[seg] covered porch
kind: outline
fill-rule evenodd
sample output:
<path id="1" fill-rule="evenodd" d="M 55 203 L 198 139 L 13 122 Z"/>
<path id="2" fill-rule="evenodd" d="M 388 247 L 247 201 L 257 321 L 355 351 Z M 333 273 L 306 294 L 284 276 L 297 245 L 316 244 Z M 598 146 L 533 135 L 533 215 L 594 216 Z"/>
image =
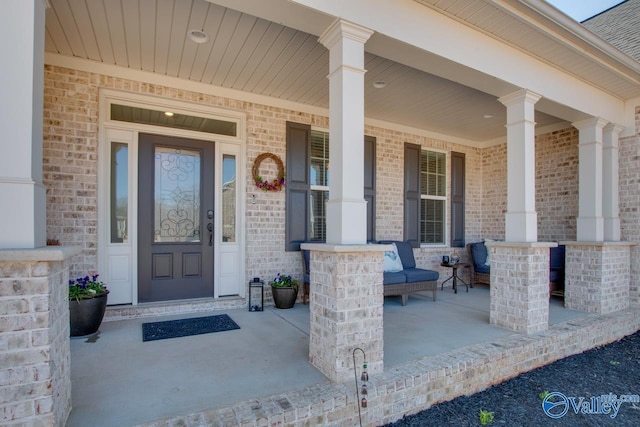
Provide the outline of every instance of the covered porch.
<path id="1" fill-rule="evenodd" d="M 369 356 L 372 391 L 364 425 L 376 425 L 460 394 L 471 392 L 553 360 L 618 338 L 639 329 L 636 250 L 630 242 L 638 239 L 637 122 L 640 91 L 638 65 L 543 2 L 526 0 L 513 7 L 507 2 L 468 1 L 472 9 L 447 10 L 436 0 L 377 2 L 378 9 L 363 15 L 369 1 L 276 0 L 236 2 L 227 0 L 95 2 L 12 0 L 0 27 L 5 40 L 18 40 L 3 51 L 11 84 L 4 87 L 2 125 L 12 131 L 0 143 L 3 150 L 0 199 L 13 201 L 0 214 L 0 271 L 6 296 L 4 323 L 11 338 L 2 350 L 23 374 L 22 394 L 4 405 L 5 417 L 63 425 L 72 407 L 81 408 L 81 396 L 71 378 L 83 364 L 73 357 L 111 342 L 104 351 L 121 350 L 95 369 L 117 364 L 102 384 L 128 385 L 127 359 L 162 363 L 140 395 L 164 381 L 167 406 L 181 391 L 182 378 L 198 378 L 221 355 L 240 386 L 216 403 L 190 407 L 191 416 L 179 415 L 176 424 L 212 424 L 221 418 L 256 426 L 266 422 L 355 425 L 357 402 L 352 401 L 351 349 L 362 346 Z M 271 311 L 260 313 L 237 312 L 242 330 L 197 338 L 200 351 L 183 353 L 170 342 L 157 344 L 169 357 L 143 353 L 136 336 L 140 321 L 108 321 L 96 342 L 75 341 L 69 353 L 67 276 L 99 271 L 111 287 L 112 303 L 128 305 L 132 313 L 155 310 L 138 298 L 142 255 L 153 241 L 136 228 L 151 222 L 137 215 L 154 204 L 143 205 L 137 197 L 152 188 L 136 185 L 146 170 L 138 169 L 139 135 L 147 132 L 196 139 L 203 136 L 194 129 L 159 129 L 156 123 L 132 123 L 112 117 L 113 98 L 133 107 L 227 118 L 233 135 L 210 134 L 202 144 L 210 153 L 205 167 L 216 209 L 201 208 L 200 217 L 210 219 L 206 259 L 210 308 L 245 307 L 248 280 L 288 272 L 302 276 L 299 244 L 309 238 L 310 217 L 325 219 L 324 235 L 312 246 L 311 314 L 295 309 L 288 320 Z M 418 265 L 436 269 L 443 254 L 487 237 L 503 240 L 490 246 L 494 260 L 489 298 L 476 301 L 481 310 L 463 305 L 434 319 L 419 317 L 452 303 L 413 297 L 405 308 L 382 301 L 381 250 L 366 244 L 370 232 L 375 239 L 413 240 Z M 290 134 L 291 125 L 328 135 L 323 173 L 331 169 L 331 181 L 313 185 L 326 192 L 321 215 L 305 211 L 311 185 L 309 163 L 288 160 L 294 149 L 311 150 L 308 133 L 299 147 Z M 588 313 L 563 323 L 548 301 L 548 247 L 568 240 L 566 304 Z M 256 188 L 249 166 L 264 152 L 274 153 L 302 173 L 298 177 L 288 170 L 285 191 L 267 193 Z M 406 147 L 441 159 L 442 193 L 421 194 L 419 158 L 408 156 Z M 294 345 L 268 355 L 266 346 L 242 359 L 243 351 L 265 335 L 267 326 L 286 331 Z M 438 238 L 421 237 L 419 204 L 437 203 Z M 284 385 L 266 365 L 292 357 L 303 381 Z M 116 148 L 127 154 L 125 207 L 118 206 Z M 257 397 L 250 381 L 257 376 L 273 387 Z M 223 181 L 224 156 L 235 160 L 233 180 Z M 231 196 L 232 215 L 218 215 L 223 193 Z M 487 289 L 452 295 L 457 304 Z M 302 190 L 301 204 L 291 200 L 289 189 Z M 260 366 L 251 377 L 243 377 L 245 365 Z M 204 382 L 192 396 L 211 395 Z M 185 40 L 186 31 L 196 28 L 197 42 Z M 373 138 L 375 150 L 366 152 L 364 136 Z M 128 232 L 122 232 L 119 215 L 127 217 Z M 42 249 L 50 238 L 63 247 Z M 197 353 L 201 369 L 188 370 Z M 264 171 L 280 177 L 280 164 Z M 419 302 L 429 308 L 411 317 Z M 351 315 L 361 323 L 339 323 Z M 236 335 L 238 343 L 217 342 Z M 251 323 L 263 315 L 266 325 Z M 416 332 L 411 323 L 426 325 Z"/>
<path id="2" fill-rule="evenodd" d="M 73 409 L 67 426 L 154 425 L 169 425 L 183 419 L 187 425 L 197 425 L 206 419 L 207 425 L 243 425 L 270 425 L 278 420 L 294 425 L 330 425 L 336 409 L 349 414 L 355 426 L 358 422 L 354 380 L 339 384 L 332 383 L 309 363 L 309 306 L 297 303 L 293 309 L 281 310 L 269 307 L 263 312 L 250 312 L 245 309 L 207 311 L 123 320 L 113 320 L 103 323 L 98 337 L 71 340 L 71 372 Z M 386 297 L 384 308 L 384 349 L 385 375 L 371 375 L 368 397 L 373 408 L 383 396 L 385 384 L 425 376 L 425 371 L 472 376 L 479 373 L 464 373 L 480 363 L 480 359 L 501 349 L 506 352 L 521 352 L 520 345 L 544 340 L 541 336 L 529 339 L 489 324 L 489 287 L 478 285 L 467 293 L 463 288 L 455 295 L 450 287 L 438 292 L 438 299 L 434 303 L 430 292 L 412 294 L 407 306 L 402 306 L 400 297 Z M 141 323 L 151 321 L 200 316 L 227 312 L 240 326 L 239 330 L 143 343 Z M 363 410 L 363 425 L 381 425 L 409 412 L 415 412 L 436 402 L 472 392 L 473 388 L 457 380 L 423 396 L 408 398 L 422 402 L 412 408 L 402 405 L 384 416 Z M 562 299 L 552 298 L 550 302 L 550 324 L 554 334 L 580 329 L 594 322 L 597 315 L 563 308 Z M 504 378 L 513 376 L 536 357 L 523 355 L 511 374 L 498 355 L 491 366 L 502 369 Z M 544 365 L 557 358 L 552 350 L 545 350 L 540 360 Z M 116 319 L 125 314 L 113 308 L 107 314 L 108 318 Z M 475 379 L 478 390 L 488 386 L 481 377 Z M 200 310 L 207 307 L 194 301 L 191 310 Z M 144 315 L 143 309 L 126 313 L 131 316 Z M 357 363 L 363 362 L 359 353 Z"/>

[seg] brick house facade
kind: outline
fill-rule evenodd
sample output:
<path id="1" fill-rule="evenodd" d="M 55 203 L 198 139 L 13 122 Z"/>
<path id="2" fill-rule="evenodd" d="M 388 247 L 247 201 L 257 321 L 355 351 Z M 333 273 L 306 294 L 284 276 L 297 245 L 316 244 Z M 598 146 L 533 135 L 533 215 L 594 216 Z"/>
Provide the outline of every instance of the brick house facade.
<path id="1" fill-rule="evenodd" d="M 270 277 L 283 271 L 302 276 L 300 253 L 284 251 L 286 212 L 284 192 L 258 192 L 249 173 L 254 158 L 267 151 L 286 159 L 286 122 L 295 122 L 330 131 L 332 149 L 349 148 L 346 141 L 360 141 L 363 133 L 376 138 L 376 239 L 403 239 L 403 149 L 406 142 L 446 154 L 449 177 L 451 151 L 466 155 L 465 242 L 489 237 L 506 241 L 489 246 L 497 260 L 491 286 L 501 297 L 493 299 L 492 322 L 523 333 L 510 347 L 534 354 L 541 339 L 545 354 L 522 362 L 501 354 L 504 362 L 490 377 L 487 359 L 471 374 L 444 375 L 445 367 L 439 366 L 405 376 L 384 371 L 382 352 L 382 271 L 378 261 L 382 250 L 365 245 L 361 235 L 352 247 L 348 227 L 361 221 L 362 197 L 349 186 L 349 178 L 360 178 L 359 156 L 331 166 L 344 174 L 340 183 L 331 182 L 331 191 L 343 195 L 332 214 L 340 230 L 331 244 L 312 246 L 312 280 L 323 286 L 312 287 L 311 363 L 337 383 L 349 373 L 343 344 L 350 336 L 363 341 L 348 344 L 368 348 L 372 375 L 380 375 L 380 398 L 370 411 L 373 420 L 394 417 L 430 405 L 421 395 L 454 396 L 465 387 L 473 391 L 521 372 L 638 330 L 640 299 L 638 248 L 632 243 L 640 241 L 640 164 L 640 97 L 638 90 L 639 62 L 625 56 L 538 1 L 528 0 L 533 6 L 524 12 L 505 7 L 498 11 L 514 25 L 534 22 L 538 15 L 554 18 L 537 34 L 544 43 L 547 29 L 553 30 L 563 62 L 565 56 L 577 62 L 554 66 L 526 50 L 513 48 L 509 33 L 490 38 L 477 22 L 464 25 L 426 1 L 379 2 L 381 10 L 366 16 L 340 2 L 280 1 L 282 8 L 293 7 L 301 19 L 293 24 L 309 31 L 329 54 L 330 108 L 314 106 L 299 111 L 255 94 L 234 97 L 228 89 L 137 70 L 121 72 L 116 64 L 98 64 L 90 58 L 78 59 L 70 52 L 44 55 L 46 0 L 11 0 L 0 26 L 9 84 L 4 84 L 1 121 L 8 134 L 0 144 L 6 154 L 0 161 L 0 195 L 5 202 L 0 211 L 0 357 L 2 422 L 64 426 L 71 407 L 66 277 L 100 270 L 100 199 L 105 195 L 99 176 L 103 126 L 100 99 L 103 90 L 225 110 L 244 116 L 241 185 L 242 244 L 241 287 L 249 277 Z M 462 144 L 458 138 L 365 118 L 365 94 L 348 92 L 364 83 L 364 45 L 372 35 L 371 49 L 411 63 L 410 53 L 420 52 L 424 64 L 438 57 L 470 85 L 484 86 L 506 109 L 507 138 L 485 144 Z M 561 333 L 556 330 L 530 337 L 548 327 L 545 317 L 548 260 L 547 247 L 568 240 L 568 304 L 602 316 L 602 323 L 590 318 Z M 337 315 L 329 310 L 340 294 L 338 286 L 364 287 L 361 277 L 367 278 L 365 308 L 349 300 Z M 417 266 L 437 269 L 440 257 L 452 249 L 445 245 L 416 248 Z M 535 135 L 534 107 L 563 116 L 564 126 Z M 335 322 L 348 311 L 369 314 L 374 328 L 363 338 L 348 324 Z M 624 127 L 614 167 L 602 160 L 603 139 L 615 140 Z M 605 178 L 618 184 L 604 189 L 605 196 L 617 195 L 611 218 L 603 218 L 601 185 Z M 245 307 L 242 286 L 238 297 L 214 302 L 216 308 Z M 604 239 L 603 222 L 620 220 L 620 237 Z M 430 31 L 442 25 L 450 38 L 415 37 L 416 28 Z M 261 2 L 241 2 L 265 21 L 278 11 L 263 11 Z M 510 301 L 524 301 L 513 315 L 517 322 L 504 317 Z M 322 340 L 319 324 L 337 333 Z M 587 264 L 596 271 L 587 281 L 581 274 Z M 314 292 L 324 292 L 326 307 L 315 301 Z M 565 37 L 564 26 L 577 31 L 577 37 Z M 62 247 L 45 247 L 45 239 L 58 241 Z M 598 70 L 591 72 L 580 66 L 583 59 Z M 334 410 L 338 420 L 350 420 L 339 409 Z M 447 198 L 446 224 L 453 223 Z M 404 56 L 396 47 L 416 48 Z M 468 50 L 470 45 L 481 47 L 479 56 Z M 510 185 L 524 176 L 526 183 L 519 187 Z M 507 270 L 518 270 L 518 277 L 510 280 Z M 492 1 L 478 7 L 502 7 Z M 515 69 L 498 64 L 507 60 Z M 582 48 L 589 43 L 595 53 Z"/>
<path id="2" fill-rule="evenodd" d="M 247 113 L 247 148 L 246 177 L 247 193 L 256 195 L 256 203 L 247 205 L 246 213 L 247 239 L 247 277 L 264 276 L 269 277 L 281 271 L 290 271 L 300 277 L 302 273 L 299 253 L 284 252 L 284 192 L 266 193 L 255 188 L 250 173 L 253 158 L 267 150 L 284 158 L 286 149 L 285 125 L 288 120 L 328 129 L 328 118 L 320 116 L 150 84 L 48 65 L 45 69 L 44 150 L 43 162 L 44 180 L 47 190 L 47 238 L 66 246 L 75 245 L 83 248 L 82 255 L 75 256 L 71 265 L 72 275 L 95 270 L 97 263 L 97 215 L 98 181 L 97 172 L 99 89 L 104 88 L 157 96 L 225 108 Z M 402 239 L 402 218 L 397 209 L 403 202 L 400 190 L 403 186 L 402 162 L 404 142 L 417 144 L 427 149 L 464 153 L 467 161 L 466 207 L 467 211 L 466 241 L 471 242 L 485 238 L 504 239 L 504 214 L 506 210 L 506 145 L 501 144 L 481 149 L 419 135 L 367 125 L 364 132 L 377 139 L 377 181 L 376 236 L 378 240 Z M 540 241 L 574 240 L 576 233 L 575 219 L 578 211 L 577 169 L 578 157 L 578 130 L 570 128 L 536 136 L 536 191 Z M 437 269 L 438 257 L 452 249 L 447 247 L 417 249 L 416 256 L 422 266 Z M 623 141 L 621 147 L 628 147 L 627 142 Z M 622 163 L 628 158 L 621 156 Z"/>

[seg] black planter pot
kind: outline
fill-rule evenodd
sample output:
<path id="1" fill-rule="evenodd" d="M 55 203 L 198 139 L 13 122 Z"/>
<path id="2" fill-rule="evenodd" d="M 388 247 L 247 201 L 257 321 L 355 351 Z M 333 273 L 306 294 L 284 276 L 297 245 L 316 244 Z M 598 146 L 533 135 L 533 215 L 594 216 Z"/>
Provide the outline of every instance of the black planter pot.
<path id="1" fill-rule="evenodd" d="M 83 336 L 92 334 L 98 331 L 105 313 L 107 302 L 107 293 L 91 299 L 69 300 L 70 320 L 70 337 L 76 337 Z"/>
<path id="2" fill-rule="evenodd" d="M 275 287 L 271 286 L 275 307 L 281 309 L 289 309 L 293 307 L 297 298 L 297 293 L 298 289 L 293 287 Z"/>

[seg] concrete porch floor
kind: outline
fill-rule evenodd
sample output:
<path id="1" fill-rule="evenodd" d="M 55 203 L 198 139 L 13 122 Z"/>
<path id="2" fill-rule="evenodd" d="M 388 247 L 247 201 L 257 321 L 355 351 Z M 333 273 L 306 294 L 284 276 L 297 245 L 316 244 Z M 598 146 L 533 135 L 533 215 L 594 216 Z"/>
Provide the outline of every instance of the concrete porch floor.
<path id="1" fill-rule="evenodd" d="M 169 417 L 185 415 L 261 397 L 330 382 L 308 362 L 309 316 L 308 306 L 297 303 L 293 309 L 283 311 L 268 306 L 264 312 L 250 312 L 246 309 L 215 311 L 107 322 L 102 323 L 99 334 L 91 338 L 71 339 L 72 410 L 67 426 L 131 426 Z M 401 305 L 400 297 L 385 297 L 384 310 L 385 370 L 427 356 L 445 353 L 510 335 L 512 332 L 489 325 L 489 288 L 479 285 L 465 293 L 464 287 L 455 295 L 450 287 L 438 292 L 438 300 L 434 303 L 429 292 L 411 294 L 407 307 Z M 238 330 L 142 343 L 142 323 L 177 318 L 195 317 L 226 313 L 242 328 Z M 563 308 L 561 299 L 552 298 L 550 302 L 550 324 L 556 324 L 589 315 Z"/>

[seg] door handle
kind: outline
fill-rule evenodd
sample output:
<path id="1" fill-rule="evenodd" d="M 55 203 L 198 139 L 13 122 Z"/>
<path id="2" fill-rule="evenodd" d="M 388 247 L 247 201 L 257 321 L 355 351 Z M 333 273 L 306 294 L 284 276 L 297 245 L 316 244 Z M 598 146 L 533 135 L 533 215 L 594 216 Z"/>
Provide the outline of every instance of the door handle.
<path id="1" fill-rule="evenodd" d="M 212 223 L 208 223 L 207 225 L 207 229 L 209 232 L 209 246 L 212 246 L 213 234 L 213 228 Z"/>

